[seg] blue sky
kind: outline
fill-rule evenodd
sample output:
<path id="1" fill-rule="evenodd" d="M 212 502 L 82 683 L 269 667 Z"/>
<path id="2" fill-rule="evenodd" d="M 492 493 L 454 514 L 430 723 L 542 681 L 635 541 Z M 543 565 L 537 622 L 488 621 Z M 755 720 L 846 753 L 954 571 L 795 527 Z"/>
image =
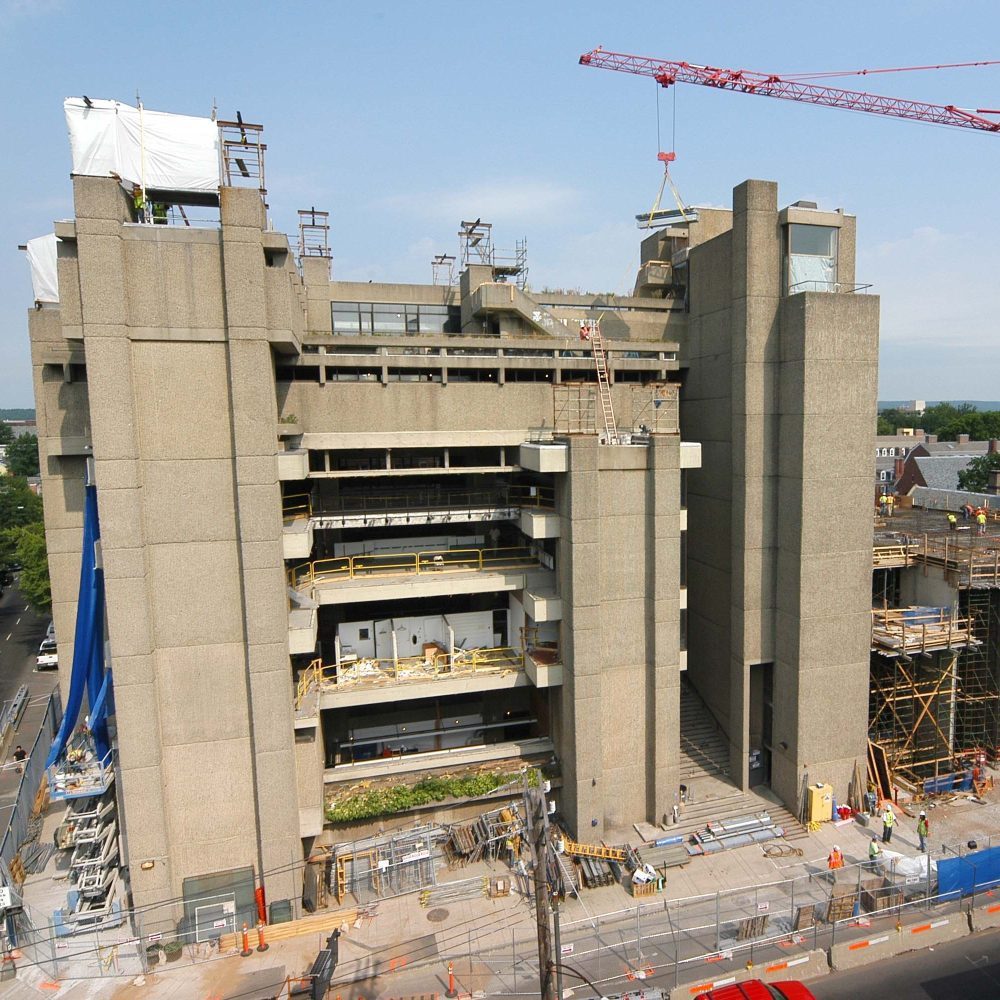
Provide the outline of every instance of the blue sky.
<path id="1" fill-rule="evenodd" d="M 967 0 L 955 16 L 938 0 L 818 5 L 798 2 L 504 3 L 253 2 L 85 3 L 80 0 L 0 0 L 0 78 L 5 86 L 4 151 L 0 161 L 0 406 L 33 406 L 25 313 L 32 300 L 27 265 L 15 247 L 71 214 L 70 162 L 61 100 L 79 94 L 133 102 L 137 89 L 149 109 L 208 115 L 215 101 L 223 118 L 236 112 L 265 125 L 270 209 L 276 226 L 294 232 L 297 208 L 313 205 L 331 211 L 335 277 L 428 281 L 432 254 L 456 251 L 458 221 L 479 216 L 494 223 L 498 246 L 526 236 L 532 285 L 625 291 L 634 277 L 639 237 L 631 218 L 650 206 L 658 188 L 656 88 L 651 80 L 579 67 L 578 54 L 596 47 L 729 67 L 785 73 L 1000 59 L 1000 4 Z M 732 188 L 747 176 L 777 180 L 782 205 L 803 197 L 859 216 L 858 277 L 882 296 L 881 398 L 996 398 L 1000 375 L 1000 285 L 996 236 L 1000 137 L 686 86 L 676 89 L 676 183 L 688 203 L 730 205 Z M 1000 67 L 844 79 L 839 85 L 962 107 L 1000 107 Z M 672 142 L 674 95 L 660 94 L 663 146 Z"/>

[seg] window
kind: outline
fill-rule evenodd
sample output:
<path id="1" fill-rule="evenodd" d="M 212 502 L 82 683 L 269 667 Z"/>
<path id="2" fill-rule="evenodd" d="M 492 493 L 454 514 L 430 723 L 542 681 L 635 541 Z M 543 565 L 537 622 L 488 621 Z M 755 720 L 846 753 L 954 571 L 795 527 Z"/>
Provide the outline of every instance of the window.
<path id="1" fill-rule="evenodd" d="M 887 471 L 884 470 L 880 472 L 880 481 L 884 482 L 887 481 Z"/>
<path id="2" fill-rule="evenodd" d="M 788 225 L 786 236 L 787 249 L 786 256 L 786 287 L 789 294 L 806 291 L 834 291 L 837 283 L 837 261 L 838 231 L 836 227 L 806 225 L 793 223 Z"/>
<path id="3" fill-rule="evenodd" d="M 332 302 L 331 307 L 333 333 L 342 335 L 377 334 L 436 334 L 461 332 L 461 311 L 459 306 L 406 303 L 384 303 Z"/>

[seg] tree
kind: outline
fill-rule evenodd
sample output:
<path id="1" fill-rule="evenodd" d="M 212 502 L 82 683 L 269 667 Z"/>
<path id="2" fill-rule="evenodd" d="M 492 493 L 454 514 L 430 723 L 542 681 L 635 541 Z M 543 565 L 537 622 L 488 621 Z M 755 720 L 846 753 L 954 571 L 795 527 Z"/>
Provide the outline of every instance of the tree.
<path id="1" fill-rule="evenodd" d="M 1000 453 L 992 453 L 972 459 L 965 470 L 959 472 L 958 477 L 959 489 L 970 492 L 984 493 L 987 489 L 990 471 L 1000 469 Z"/>
<path id="2" fill-rule="evenodd" d="M 22 434 L 7 446 L 7 465 L 12 476 L 37 476 L 39 472 L 39 460 L 37 435 L 32 434 Z"/>
<path id="3" fill-rule="evenodd" d="M 10 425 L 3 421 L 0 421 L 0 446 L 7 445 L 11 443 L 13 439 L 13 431 Z"/>
<path id="4" fill-rule="evenodd" d="M 0 531 L 42 521 L 42 501 L 28 486 L 25 479 L 12 476 L 0 476 Z"/>
<path id="5" fill-rule="evenodd" d="M 51 595 L 44 526 L 40 521 L 17 529 L 18 539 L 16 554 L 21 567 L 19 582 L 19 590 L 36 612 L 46 615 L 51 609 Z"/>

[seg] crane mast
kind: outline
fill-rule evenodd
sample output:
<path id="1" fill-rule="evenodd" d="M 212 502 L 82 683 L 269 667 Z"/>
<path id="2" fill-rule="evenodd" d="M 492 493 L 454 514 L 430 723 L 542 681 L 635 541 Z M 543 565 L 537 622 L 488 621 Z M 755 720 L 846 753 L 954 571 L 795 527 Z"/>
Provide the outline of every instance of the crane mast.
<path id="1" fill-rule="evenodd" d="M 938 105 L 919 101 L 889 97 L 809 83 L 776 75 L 744 70 L 733 70 L 607 51 L 598 48 L 579 57 L 580 65 L 651 77 L 664 87 L 679 83 L 696 84 L 715 88 L 940 125 L 946 125 L 986 132 L 1000 132 L 1000 122 L 983 116 L 1000 112 L 986 109 L 967 110 L 951 105 Z"/>

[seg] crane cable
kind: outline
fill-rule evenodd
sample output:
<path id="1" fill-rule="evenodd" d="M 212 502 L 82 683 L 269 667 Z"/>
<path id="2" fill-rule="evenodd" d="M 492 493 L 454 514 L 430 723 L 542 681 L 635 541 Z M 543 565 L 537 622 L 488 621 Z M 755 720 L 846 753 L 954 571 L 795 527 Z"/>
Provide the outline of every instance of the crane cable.
<path id="1" fill-rule="evenodd" d="M 650 227 L 654 217 L 660 206 L 665 187 L 669 185 L 672 194 L 681 216 L 686 223 L 690 221 L 682 199 L 677 188 L 669 174 L 669 160 L 664 159 L 664 175 L 652 207 L 648 215 L 646 225 Z M 658 156 L 662 153 L 661 134 L 661 121 L 659 97 L 661 87 L 656 83 L 656 106 L 657 150 Z M 676 148 L 676 88 L 673 88 L 672 129 L 672 142 L 671 151 Z"/>

